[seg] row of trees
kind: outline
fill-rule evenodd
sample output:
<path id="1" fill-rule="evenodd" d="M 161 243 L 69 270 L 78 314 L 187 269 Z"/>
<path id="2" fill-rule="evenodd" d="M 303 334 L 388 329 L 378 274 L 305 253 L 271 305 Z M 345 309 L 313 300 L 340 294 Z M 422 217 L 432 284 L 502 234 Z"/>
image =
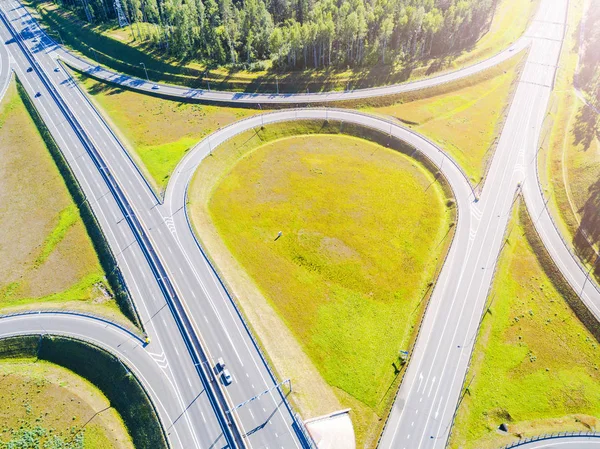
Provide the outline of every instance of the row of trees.
<path id="1" fill-rule="evenodd" d="M 146 41 L 172 55 L 183 58 L 196 58 L 219 64 L 248 63 L 272 58 L 278 65 L 293 68 L 336 66 L 357 66 L 419 59 L 424 57 L 442 55 L 462 49 L 474 43 L 489 28 L 498 0 L 119 0 L 135 38 Z M 105 23 L 116 19 L 115 0 L 59 0 L 62 6 L 76 10 L 81 17 L 95 23 Z"/>

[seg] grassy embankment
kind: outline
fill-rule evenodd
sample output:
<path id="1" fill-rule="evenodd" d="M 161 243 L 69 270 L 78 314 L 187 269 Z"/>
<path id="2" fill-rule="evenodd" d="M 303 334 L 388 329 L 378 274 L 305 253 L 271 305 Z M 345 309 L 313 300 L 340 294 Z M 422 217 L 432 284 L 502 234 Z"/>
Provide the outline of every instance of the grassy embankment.
<path id="1" fill-rule="evenodd" d="M 69 338 L 45 335 L 33 335 L 0 339 L 0 396 L 4 405 L 0 411 L 0 447 L 5 447 L 2 443 L 12 442 L 9 448 L 34 448 L 43 445 L 44 449 L 106 449 L 145 448 L 166 449 L 167 445 L 158 419 L 147 395 L 137 380 L 120 361 L 105 351 L 87 343 Z"/>
<path id="2" fill-rule="evenodd" d="M 148 49 L 143 43 L 133 40 L 129 26 L 122 29 L 115 26 L 92 26 L 81 21 L 71 13 L 59 10 L 55 4 L 45 1 L 29 1 L 25 2 L 59 43 L 61 41 L 55 31 L 60 29 L 60 36 L 70 48 L 115 70 L 143 78 L 145 77 L 141 62 L 147 67 L 150 78 L 156 81 L 169 82 L 195 87 L 207 88 L 207 80 L 214 89 L 254 92 L 259 91 L 275 92 L 277 75 L 281 92 L 300 92 L 352 88 L 359 88 L 396 83 L 433 75 L 440 72 L 457 69 L 494 55 L 505 48 L 522 35 L 536 10 L 539 0 L 528 1 L 518 0 L 501 0 L 489 32 L 480 39 L 473 48 L 451 56 L 418 62 L 413 66 L 378 66 L 353 70 L 316 70 L 296 71 L 277 74 L 269 70 L 255 72 L 232 70 L 224 68 L 209 70 L 202 64 L 191 61 L 178 61 Z"/>
<path id="3" fill-rule="evenodd" d="M 0 400 L 4 405 L 0 410 L 0 447 L 38 447 L 31 445 L 32 440 L 44 448 L 83 449 L 134 449 L 131 439 L 120 417 L 103 394 L 91 384 L 68 370 L 52 363 L 30 359 L 0 359 L 0 380 L 2 384 L 0 391 Z"/>
<path id="4" fill-rule="evenodd" d="M 518 438 L 554 432 L 597 428 L 600 414 L 600 350 L 598 346 L 598 324 L 580 302 L 577 295 L 563 278 L 538 237 L 523 203 L 515 209 L 509 228 L 509 234 L 499 261 L 486 313 L 477 338 L 472 361 L 466 380 L 468 387 L 457 413 L 450 448 L 483 449 L 499 447 Z M 508 425 L 508 435 L 498 434 L 497 429 L 502 422 Z"/>
<path id="5" fill-rule="evenodd" d="M 474 184 L 479 183 L 482 179 L 491 156 L 520 72 L 524 55 L 517 55 L 504 63 L 460 81 L 413 93 L 404 94 L 391 98 L 360 101 L 343 105 L 399 120 L 435 141 L 458 161 Z M 163 191 L 173 169 L 186 152 L 203 137 L 221 127 L 240 119 L 261 112 L 255 109 L 185 103 L 150 96 L 119 88 L 75 73 L 76 78 L 117 132 L 157 191 Z"/>
<path id="6" fill-rule="evenodd" d="M 243 309 L 282 378 L 291 377 L 294 387 L 293 399 L 306 418 L 350 406 L 359 447 L 373 447 L 400 380 L 399 350 L 409 348 L 429 293 L 452 236 L 455 211 L 448 192 L 421 163 L 401 153 L 413 150 L 398 142 L 388 142 L 388 137 L 343 124 L 343 132 L 381 140 L 399 151 L 355 137 L 338 135 L 341 124 L 304 121 L 274 125 L 245 133 L 221 145 L 201 165 L 190 188 L 190 213 L 198 235 Z"/>
<path id="7" fill-rule="evenodd" d="M 169 177 L 176 165 L 188 150 L 205 136 L 224 126 L 260 111 L 254 109 L 238 108 L 186 103 L 163 99 L 122 89 L 78 74 L 73 74 L 84 89 L 113 127 L 138 163 L 157 192 L 162 193 L 166 187 Z"/>
<path id="8" fill-rule="evenodd" d="M 412 93 L 399 95 L 396 102 L 390 105 L 363 107 L 366 111 L 394 118 L 434 141 L 457 161 L 473 184 L 479 184 L 484 178 L 487 166 L 492 157 L 509 106 L 520 75 L 525 55 L 521 54 L 491 69 L 456 82 Z"/>
<path id="9" fill-rule="evenodd" d="M 573 86 L 573 80 L 576 69 L 579 32 L 578 25 L 582 14 L 583 2 L 570 2 L 570 9 L 568 30 L 558 71 L 556 85 L 551 102 L 550 112 L 548 116 L 539 164 L 541 180 L 560 228 L 571 243 L 574 250 L 591 270 L 595 266 L 594 274 L 600 281 L 600 264 L 596 263 L 598 252 L 600 248 L 600 117 L 578 97 Z"/>
<path id="10" fill-rule="evenodd" d="M 74 201 L 64 180 L 24 102 L 29 101 L 13 82 L 6 93 L 0 108 L 0 218 L 0 272 L 4 274 L 0 280 L 0 309 L 4 312 L 45 308 L 62 308 L 97 313 L 124 324 L 128 323 L 115 300 L 114 290 L 106 279 L 106 272 L 103 268 L 78 207 Z"/>

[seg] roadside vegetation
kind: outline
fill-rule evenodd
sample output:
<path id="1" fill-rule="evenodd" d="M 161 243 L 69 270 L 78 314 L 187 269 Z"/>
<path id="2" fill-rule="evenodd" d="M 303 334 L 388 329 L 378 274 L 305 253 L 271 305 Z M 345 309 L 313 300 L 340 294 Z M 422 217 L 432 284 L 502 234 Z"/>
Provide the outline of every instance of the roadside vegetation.
<path id="1" fill-rule="evenodd" d="M 433 140 L 452 156 L 462 167 L 474 185 L 480 183 L 484 177 L 487 165 L 491 157 L 521 70 L 524 55 L 520 54 L 495 67 L 457 82 L 413 93 L 402 94 L 395 97 L 351 102 L 340 105 L 346 107 L 356 107 L 363 111 L 394 118 Z M 146 95 L 112 85 L 75 72 L 74 76 L 119 135 L 156 191 L 160 193 L 164 191 L 171 173 L 185 153 L 205 136 L 226 125 L 262 111 L 255 109 L 187 103 Z"/>
<path id="2" fill-rule="evenodd" d="M 0 401 L 3 405 L 0 409 L 0 449 L 19 448 L 72 449 L 133 449 L 133 444 L 120 416 L 111 406 L 106 397 L 94 386 L 69 370 L 48 362 L 31 359 L 0 359 Z"/>
<path id="3" fill-rule="evenodd" d="M 600 248 L 600 223 L 598 219 L 600 208 L 600 115 L 592 102 L 589 91 L 576 91 L 575 86 L 580 33 L 577 26 L 584 10 L 584 4 L 580 2 L 570 2 L 569 26 L 561 59 L 555 88 L 551 102 L 550 111 L 545 126 L 544 138 L 541 144 L 544 150 L 540 152 L 540 171 L 541 181 L 559 227 L 570 242 L 574 251 L 600 281 L 600 266 L 597 262 Z"/>
<path id="4" fill-rule="evenodd" d="M 108 282 L 81 215 L 40 133 L 28 111 L 17 85 L 13 81 L 0 105 L 0 158 L 3 162 L 0 168 L 0 271 L 3 275 L 0 281 L 0 313 L 44 308 L 59 308 L 92 312 L 122 323 L 128 322 L 116 303 L 114 290 Z"/>
<path id="5" fill-rule="evenodd" d="M 89 95 L 106 119 L 113 124 L 114 128 L 157 192 L 162 193 L 166 187 L 171 173 L 185 153 L 204 137 L 222 127 L 246 117 L 261 112 L 255 109 L 237 108 L 180 102 L 151 96 L 124 89 L 75 73 L 75 78 Z"/>
<path id="6" fill-rule="evenodd" d="M 174 26 L 170 33 L 160 35 L 160 26 L 140 21 L 131 27 L 117 28 L 111 3 L 107 3 L 109 20 L 105 21 L 100 3 L 88 2 L 95 18 L 93 24 L 88 24 L 82 4 L 74 2 L 75 12 L 46 1 L 26 3 L 53 37 L 81 54 L 117 71 L 144 78 L 143 62 L 151 79 L 194 87 L 215 89 L 251 92 L 266 91 L 297 92 L 352 89 L 397 83 L 460 68 L 491 56 L 504 49 L 523 34 L 540 1 L 502 0 L 495 2 L 473 2 L 472 6 L 451 7 L 442 13 L 436 8 L 422 12 L 428 17 L 419 19 L 421 12 L 412 6 L 389 3 L 370 14 L 365 5 L 343 6 L 338 12 L 332 3 L 321 2 L 304 12 L 307 20 L 303 24 L 287 22 L 281 27 L 270 27 L 259 18 L 245 17 L 242 27 L 259 27 L 248 32 L 232 28 L 243 48 L 230 51 L 229 42 L 237 42 L 236 37 L 224 43 L 216 53 L 210 50 L 211 37 L 202 37 L 202 33 L 217 34 L 224 40 L 231 23 L 213 23 L 210 14 L 221 14 L 214 1 L 204 0 L 166 10 L 184 12 L 169 22 Z M 193 41 L 199 32 L 203 44 L 194 46 L 194 50 L 178 56 L 178 49 Z M 233 56 L 237 63 L 221 66 L 208 61 L 217 54 L 229 61 Z M 291 7 L 275 1 L 270 8 L 288 8 L 296 20 L 303 21 Z M 178 30 L 177 22 L 187 14 L 191 15 L 183 26 L 192 26 L 191 30 Z M 163 36 L 170 36 L 178 40 L 165 51 Z M 248 52 L 249 47 L 242 42 L 251 39 L 251 45 L 261 45 L 264 50 Z M 253 13 L 274 14 L 255 5 L 247 6 Z M 146 6 L 143 19 L 157 12 Z M 443 37 L 451 28 L 455 28 L 452 39 Z M 193 27 L 194 21 L 200 21 L 209 28 Z M 466 10 L 471 12 L 469 20 L 460 20 Z M 275 13 L 276 22 L 289 13 Z M 264 33 L 273 33 L 273 39 L 262 39 Z M 387 14 L 384 21 L 378 20 L 376 15 Z M 298 2 L 298 9 L 307 6 L 307 2 Z M 262 56 L 268 59 L 248 63 Z M 373 27 L 369 23 L 371 17 L 375 20 Z M 385 26 L 380 35 L 376 29 Z M 72 2 L 63 2 L 68 9 Z M 124 2 L 126 12 L 130 2 Z M 411 27 L 417 27 L 416 32 L 411 32 Z M 495 7 L 495 14 L 488 13 Z M 371 46 L 366 43 L 375 39 Z M 202 54 L 209 51 L 213 56 Z"/>
<path id="7" fill-rule="evenodd" d="M 520 54 L 495 67 L 461 81 L 417 92 L 400 95 L 396 103 L 384 106 L 366 107 L 365 111 L 392 117 L 433 140 L 457 161 L 473 184 L 480 184 L 484 177 L 488 163 L 491 159 L 521 72 L 524 55 Z"/>
<path id="8" fill-rule="evenodd" d="M 407 156 L 413 149 L 376 133 L 346 124 L 303 121 L 271 125 L 238 136 L 213 150 L 212 157 L 203 160 L 190 187 L 188 208 L 199 238 L 225 278 L 283 379 L 291 376 L 294 387 L 293 398 L 306 418 L 350 406 L 359 446 L 374 447 L 400 379 L 399 351 L 409 349 L 439 267 L 452 238 L 455 215 L 454 203 L 442 176 L 437 178 L 420 162 Z"/>
<path id="9" fill-rule="evenodd" d="M 144 389 L 123 363 L 104 350 L 85 342 L 75 339 L 44 334 L 13 337 L 0 339 L 0 396 L 3 405 L 0 411 L 0 449 L 103 449 L 107 448 L 118 449 L 143 448 L 166 449 L 167 445 L 163 429 Z"/>
<path id="10" fill-rule="evenodd" d="M 466 385 L 456 416 L 450 444 L 450 448 L 477 449 L 495 448 L 520 438 L 559 431 L 588 430 L 598 428 L 600 412 L 600 350 L 598 346 L 598 324 L 562 276 L 543 246 L 523 203 L 515 207 L 488 301 L 488 305 L 478 334 L 471 365 L 465 381 Z M 502 423 L 508 427 L 508 433 L 497 432 Z"/>

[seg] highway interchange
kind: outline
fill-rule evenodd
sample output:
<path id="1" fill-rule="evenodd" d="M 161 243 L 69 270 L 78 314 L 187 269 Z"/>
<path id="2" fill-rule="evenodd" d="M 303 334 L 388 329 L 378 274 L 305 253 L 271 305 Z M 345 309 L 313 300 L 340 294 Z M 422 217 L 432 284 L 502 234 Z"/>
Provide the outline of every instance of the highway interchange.
<path id="1" fill-rule="evenodd" d="M 121 358 L 143 383 L 155 404 L 173 448 L 218 447 L 239 443 L 234 431 L 242 433 L 244 444 L 253 448 L 302 448 L 303 440 L 295 430 L 295 416 L 277 389 L 238 409 L 234 425 L 227 425 L 219 398 L 224 398 L 229 408 L 274 386 L 276 382 L 222 283 L 204 256 L 189 225 L 185 210 L 187 186 L 197 166 L 213 147 L 236 134 L 265 123 L 313 118 L 342 120 L 378 129 L 410 143 L 435 163 L 448 179 L 457 201 L 459 216 L 455 237 L 433 293 L 408 368 L 378 447 L 383 448 L 445 448 L 460 393 L 515 195 L 521 190 L 537 230 L 560 270 L 589 309 L 600 318 L 600 294 L 553 224 L 537 176 L 537 146 L 552 87 L 565 29 L 567 0 L 543 0 L 535 20 L 522 38 L 495 57 L 468 68 L 428 80 L 383 88 L 324 94 L 277 95 L 195 91 L 160 84 L 161 94 L 232 102 L 277 103 L 304 103 L 368 97 L 428 87 L 464 77 L 503 61 L 521 49 L 529 48 L 527 60 L 482 191 L 477 199 L 461 169 L 439 148 L 419 135 L 393 122 L 352 111 L 337 109 L 288 109 L 249 118 L 219 130 L 190 150 L 171 176 L 164 200 L 156 197 L 123 146 L 80 90 L 58 64 L 58 57 L 74 65 L 89 63 L 73 57 L 45 36 L 18 1 L 0 0 L 0 8 L 8 21 L 0 26 L 3 43 L 0 47 L 0 92 L 4 92 L 12 69 L 26 88 L 81 185 L 113 251 L 152 344 L 145 347 L 141 339 L 119 327 L 80 315 L 34 314 L 1 319 L 0 336 L 42 332 L 75 336 L 98 344 Z M 236 382 L 224 390 L 218 381 L 210 381 L 210 367 L 218 357 L 225 357 Z M 153 85 L 88 65 L 95 75 L 142 90 L 152 89 Z M 105 164 L 99 168 L 71 120 L 65 117 L 66 106 Z M 165 291 L 164 282 L 152 267 L 147 246 L 155 252 L 175 292 Z M 124 208 L 108 186 L 102 171 L 111 172 L 133 213 Z M 579 442 L 563 439 L 554 446 L 531 447 L 566 447 Z M 205 356 L 200 355 L 190 340 L 196 338 Z M 133 214 L 142 230 L 130 221 Z M 592 440 L 586 447 L 600 447 Z M 36 70 L 28 74 L 34 60 Z M 181 326 L 187 318 L 191 326 Z"/>

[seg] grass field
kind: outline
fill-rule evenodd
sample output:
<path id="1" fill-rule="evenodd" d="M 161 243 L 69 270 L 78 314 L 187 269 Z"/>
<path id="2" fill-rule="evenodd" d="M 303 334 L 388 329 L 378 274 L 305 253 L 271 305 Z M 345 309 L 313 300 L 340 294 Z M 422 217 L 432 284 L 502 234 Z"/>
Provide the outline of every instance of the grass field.
<path id="1" fill-rule="evenodd" d="M 0 390 L 0 447 L 5 448 L 86 449 L 134 449 L 131 439 L 118 413 L 111 407 L 109 402 L 97 388 L 72 372 L 52 363 L 31 359 L 0 359 L 0 382 L 2 386 Z"/>
<path id="2" fill-rule="evenodd" d="M 130 29 L 107 26 L 92 26 L 79 20 L 72 14 L 59 10 L 52 2 L 31 0 L 26 2 L 57 41 L 63 40 L 70 48 L 115 70 L 139 77 L 145 77 L 141 62 L 147 67 L 150 78 L 156 81 L 169 82 L 207 89 L 209 81 L 211 89 L 231 90 L 252 92 L 261 91 L 275 92 L 277 77 L 280 92 L 299 92 L 368 87 L 412 80 L 432 75 L 439 72 L 457 69 L 492 56 L 505 48 L 523 34 L 537 7 L 539 0 L 501 0 L 488 33 L 481 38 L 473 48 L 447 57 L 421 61 L 410 67 L 402 66 L 378 66 L 353 70 L 315 70 L 297 71 L 278 74 L 270 70 L 253 72 L 223 68 L 207 70 L 205 66 L 196 62 L 167 59 L 145 47 L 143 43 L 133 40 Z M 55 31 L 60 29 L 60 38 Z"/>
<path id="3" fill-rule="evenodd" d="M 0 274 L 0 311 L 5 312 L 36 308 L 65 308 L 95 312 L 122 322 L 126 320 L 116 304 L 85 226 L 58 170 L 30 115 L 24 105 L 13 82 L 0 105 L 0 213 Z"/>
<path id="4" fill-rule="evenodd" d="M 413 129 L 435 141 L 459 163 L 474 184 L 481 182 L 485 174 L 487 165 L 491 159 L 496 142 L 520 74 L 524 55 L 519 55 L 500 65 L 474 77 L 472 83 L 451 84 L 436 88 L 430 92 L 424 91 L 415 98 L 400 99 L 397 103 L 387 106 L 366 108 L 367 111 L 392 117 L 401 121 Z"/>
<path id="5" fill-rule="evenodd" d="M 585 263 L 592 269 L 596 261 L 596 253 L 600 248 L 600 224 L 598 220 L 600 204 L 600 117 L 577 96 L 573 86 L 573 80 L 576 69 L 579 32 L 577 25 L 581 17 L 583 5 L 581 2 L 570 2 L 569 25 L 556 83 L 546 127 L 545 138 L 542 143 L 544 150 L 540 152 L 540 174 L 553 211 L 564 235 L 568 237 L 574 249 Z M 595 276 L 600 280 L 600 265 L 596 264 Z"/>
<path id="6" fill-rule="evenodd" d="M 189 149 L 205 136 L 222 127 L 252 114 L 257 114 L 258 110 L 186 103 L 163 99 L 119 88 L 76 73 L 76 78 L 100 109 L 104 116 L 115 125 L 114 127 L 156 190 L 160 193 L 165 189 L 170 175 L 178 162 Z"/>
<path id="7" fill-rule="evenodd" d="M 472 364 L 467 375 L 468 389 L 459 407 L 452 435 L 450 448 L 496 448 L 518 438 L 559 431 L 597 429 L 600 413 L 600 351 L 597 340 L 574 312 L 578 310 L 579 298 L 570 288 L 543 247 L 523 204 L 513 213 L 508 239 L 500 258 L 489 301 L 490 307 L 484 318 L 475 347 Z M 500 435 L 495 429 L 502 423 L 508 424 L 508 435 Z M 590 329 L 598 328 L 598 322 L 589 322 Z"/>
<path id="8" fill-rule="evenodd" d="M 223 273 L 282 376 L 292 378 L 302 413 L 309 416 L 333 410 L 327 407 L 351 407 L 359 447 L 371 447 L 375 442 L 399 381 L 398 351 L 409 347 L 420 318 L 428 291 L 451 238 L 454 207 L 432 175 L 415 160 L 377 144 L 351 136 L 322 134 L 329 125 L 308 122 L 273 125 L 238 138 L 217 149 L 200 167 L 190 188 L 190 210 L 194 224 L 204 245 Z M 312 391 L 313 384 L 322 387 L 307 371 L 312 365 L 335 393 Z M 286 363 L 288 358 L 300 359 L 298 344 L 312 362 L 303 371 Z M 307 136 L 307 132 L 322 133 Z"/>
<path id="9" fill-rule="evenodd" d="M 523 55 L 518 55 L 504 63 L 468 79 L 424 91 L 417 94 L 412 93 L 398 97 L 395 103 L 387 106 L 366 106 L 361 103 L 352 105 L 368 112 L 395 118 L 434 140 L 457 160 L 475 185 L 481 181 L 493 152 L 499 130 L 503 123 L 506 109 L 519 76 Z M 79 74 L 75 74 L 77 79 L 108 120 L 113 123 L 115 128 L 156 190 L 161 193 L 167 185 L 170 174 L 184 154 L 202 138 L 219 128 L 240 119 L 261 112 L 254 109 L 184 103 L 150 96 L 119 88 Z"/>

